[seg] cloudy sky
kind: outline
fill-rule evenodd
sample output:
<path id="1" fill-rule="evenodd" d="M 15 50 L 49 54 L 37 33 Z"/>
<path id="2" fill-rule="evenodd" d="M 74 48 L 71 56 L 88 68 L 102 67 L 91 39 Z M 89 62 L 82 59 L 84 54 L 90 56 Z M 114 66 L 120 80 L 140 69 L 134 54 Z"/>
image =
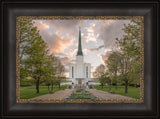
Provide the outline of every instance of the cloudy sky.
<path id="1" fill-rule="evenodd" d="M 83 51 L 84 57 L 84 62 L 89 63 L 91 63 L 92 68 L 90 72 L 94 72 L 95 68 L 100 64 L 104 64 L 104 60 L 107 58 L 107 54 L 112 51 L 116 49 L 115 40 L 116 37 L 120 38 L 124 34 L 122 30 L 124 26 L 124 24 L 128 24 L 131 20 L 34 20 L 35 24 L 40 32 L 40 34 L 45 42 L 46 42 L 50 50 L 50 53 L 52 53 L 57 56 L 61 59 L 61 61 L 65 67 L 66 75 L 68 78 L 69 72 L 68 74 L 69 68 L 69 63 L 74 63 L 76 58 L 76 55 L 78 47 L 79 29 L 79 25 L 81 28 L 82 47 Z"/>

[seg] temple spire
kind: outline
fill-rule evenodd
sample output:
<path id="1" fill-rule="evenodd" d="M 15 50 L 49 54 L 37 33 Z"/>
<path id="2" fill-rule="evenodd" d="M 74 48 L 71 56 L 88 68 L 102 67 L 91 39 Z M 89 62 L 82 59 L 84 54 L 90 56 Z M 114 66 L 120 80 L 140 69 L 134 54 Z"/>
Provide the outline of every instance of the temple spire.
<path id="1" fill-rule="evenodd" d="M 83 57 L 83 54 L 81 44 L 81 27 L 79 27 L 79 36 L 78 49 L 77 55 L 82 55 Z"/>

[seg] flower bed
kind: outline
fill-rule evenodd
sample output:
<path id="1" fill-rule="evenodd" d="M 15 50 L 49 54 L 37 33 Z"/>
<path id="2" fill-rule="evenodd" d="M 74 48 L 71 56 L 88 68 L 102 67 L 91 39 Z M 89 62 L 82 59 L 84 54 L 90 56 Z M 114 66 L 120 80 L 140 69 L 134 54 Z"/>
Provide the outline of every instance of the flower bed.
<path id="1" fill-rule="evenodd" d="M 68 97 L 65 99 L 95 99 L 95 97 L 93 96 L 87 91 L 83 89 L 78 89 L 76 90 Z"/>

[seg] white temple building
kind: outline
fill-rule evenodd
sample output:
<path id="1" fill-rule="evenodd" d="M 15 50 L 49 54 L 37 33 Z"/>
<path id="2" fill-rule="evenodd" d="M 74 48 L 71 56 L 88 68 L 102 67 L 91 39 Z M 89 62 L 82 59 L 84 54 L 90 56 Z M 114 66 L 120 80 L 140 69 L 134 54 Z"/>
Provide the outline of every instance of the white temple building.
<path id="1" fill-rule="evenodd" d="M 81 30 L 79 27 L 79 38 L 78 45 L 78 49 L 76 57 L 76 63 L 70 63 L 69 70 L 69 80 L 72 81 L 72 82 L 74 85 L 79 84 L 83 84 L 85 87 L 87 84 L 89 80 L 90 82 L 91 78 L 91 65 L 90 63 L 86 63 L 84 62 L 84 58 L 82 50 L 81 39 Z"/>

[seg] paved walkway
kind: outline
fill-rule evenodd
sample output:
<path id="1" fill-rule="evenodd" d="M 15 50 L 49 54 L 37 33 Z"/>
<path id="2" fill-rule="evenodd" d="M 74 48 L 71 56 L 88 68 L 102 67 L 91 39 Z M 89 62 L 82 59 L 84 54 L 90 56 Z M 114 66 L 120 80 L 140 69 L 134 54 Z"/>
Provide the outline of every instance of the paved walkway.
<path id="1" fill-rule="evenodd" d="M 61 90 L 56 92 L 52 94 L 48 94 L 42 95 L 31 99 L 39 99 L 44 100 L 42 99 L 46 100 L 45 99 L 60 100 L 66 97 L 67 96 L 69 96 L 72 92 L 72 91 L 76 89 L 64 89 L 66 90 Z"/>
<path id="2" fill-rule="evenodd" d="M 134 98 L 124 96 L 116 94 L 113 94 L 99 90 L 95 89 L 84 89 L 88 91 L 99 100 L 112 100 L 110 99 L 114 100 L 117 99 L 115 100 L 119 99 L 124 100 L 128 100 L 132 99 L 133 100 Z M 64 99 L 67 95 L 67 97 L 70 96 L 75 89 L 64 89 L 66 90 L 61 90 L 56 92 L 52 94 L 48 94 L 42 95 L 31 99 L 36 99 L 40 100 L 38 99 L 44 100 L 48 99 L 55 100 L 60 100 Z"/>
<path id="3" fill-rule="evenodd" d="M 134 98 L 124 96 L 116 94 L 112 94 L 107 92 L 95 89 L 85 89 L 88 91 L 94 96 L 101 100 L 106 100 L 110 99 L 108 100 L 113 99 L 117 99 L 128 100 L 132 99 L 133 101 Z"/>

